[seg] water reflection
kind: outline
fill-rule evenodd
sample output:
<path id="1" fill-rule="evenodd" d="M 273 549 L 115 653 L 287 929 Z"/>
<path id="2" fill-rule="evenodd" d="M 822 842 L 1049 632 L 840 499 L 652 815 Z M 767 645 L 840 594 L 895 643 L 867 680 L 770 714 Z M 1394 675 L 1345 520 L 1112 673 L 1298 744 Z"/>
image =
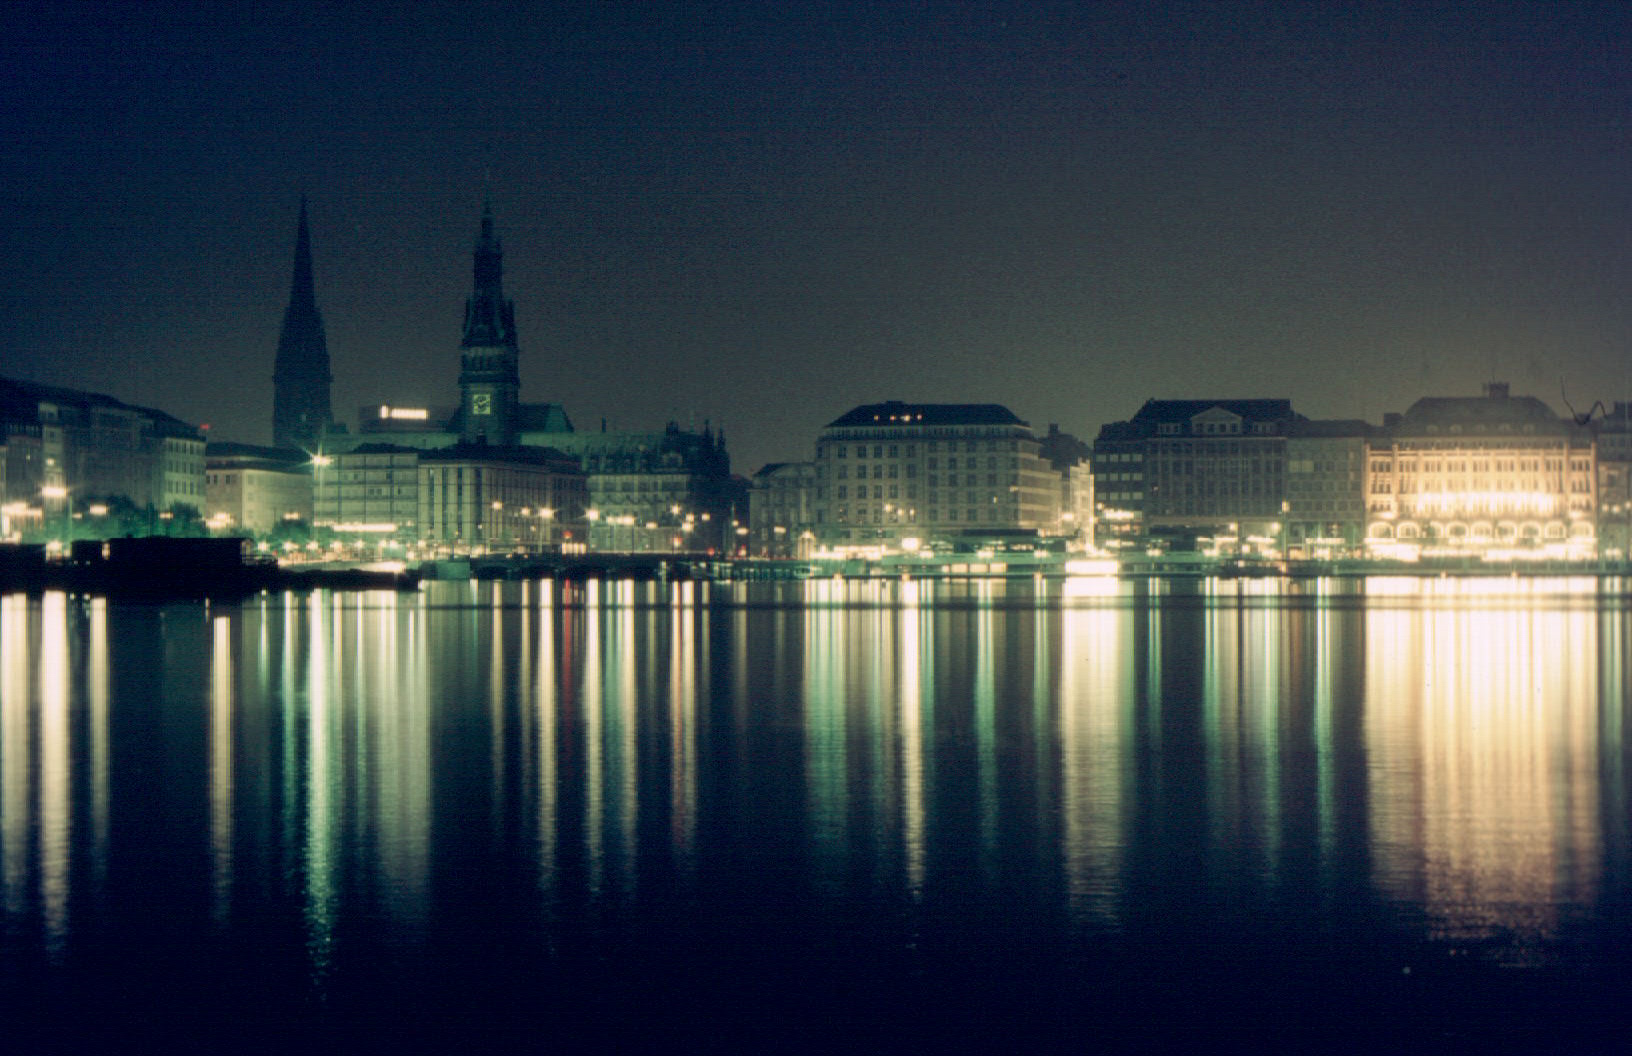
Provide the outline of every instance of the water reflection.
<path id="1" fill-rule="evenodd" d="M 327 1001 L 387 951 L 450 951 L 505 930 L 520 951 L 638 942 L 652 920 L 694 914 L 744 929 L 756 898 L 863 935 L 897 906 L 912 949 L 951 920 L 1055 921 L 1091 937 L 1246 934 L 1274 922 L 1366 918 L 1353 904 L 1372 900 L 1387 930 L 1425 919 L 1424 941 L 1510 966 L 1549 963 L 1569 923 L 1626 901 L 1632 884 L 1625 732 L 1632 625 L 1614 587 L 1566 581 L 1181 582 L 1142 584 L 1087 577 L 1062 583 L 892 580 L 723 585 L 631 582 L 430 584 L 418 594 L 288 594 L 232 606 L 136 612 L 59 594 L 0 598 L 0 895 L 8 929 L 48 964 L 71 964 L 78 936 L 135 927 L 105 892 L 122 881 L 109 846 L 143 848 L 147 879 L 163 878 L 167 934 L 294 950 L 308 992 Z M 126 799 L 163 791 L 160 809 Z"/>
<path id="2" fill-rule="evenodd" d="M 1371 762 L 1371 816 L 1378 883 L 1391 897 L 1423 906 L 1435 923 L 1435 934 L 1453 942 L 1487 944 L 1500 937 L 1499 957 L 1523 964 L 1537 957 L 1537 943 L 1556 934 L 1563 912 L 1594 900 L 1603 857 L 1598 736 L 1602 716 L 1620 714 L 1621 700 L 1600 700 L 1600 656 L 1613 669 L 1619 663 L 1600 650 L 1598 615 L 1592 611 L 1508 603 L 1499 607 L 1367 610 L 1367 747 Z"/>
<path id="3" fill-rule="evenodd" d="M 1062 805 L 1062 848 L 1070 911 L 1078 923 L 1117 924 L 1124 894 L 1123 874 L 1133 777 L 1133 716 L 1136 703 L 1134 623 L 1138 613 L 1125 607 L 1068 608 L 1063 613 L 1058 702 Z"/>

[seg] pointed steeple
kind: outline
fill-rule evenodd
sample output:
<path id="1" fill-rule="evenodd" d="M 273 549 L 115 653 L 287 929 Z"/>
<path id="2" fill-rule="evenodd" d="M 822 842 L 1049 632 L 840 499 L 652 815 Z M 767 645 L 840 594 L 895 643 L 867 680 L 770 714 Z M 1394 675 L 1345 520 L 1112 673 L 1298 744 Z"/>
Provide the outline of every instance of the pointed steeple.
<path id="1" fill-rule="evenodd" d="M 273 432 L 275 447 L 314 449 L 323 430 L 332 422 L 330 403 L 331 374 L 323 324 L 316 302 L 306 198 L 302 196 L 298 222 L 292 283 L 275 362 Z"/>
<path id="2" fill-rule="evenodd" d="M 462 344 L 463 348 L 502 346 L 515 348 L 516 342 L 513 315 L 513 304 L 504 298 L 502 286 L 502 248 L 496 232 L 490 202 L 485 202 L 483 210 L 479 236 L 474 253 L 473 294 L 468 300 Z"/>

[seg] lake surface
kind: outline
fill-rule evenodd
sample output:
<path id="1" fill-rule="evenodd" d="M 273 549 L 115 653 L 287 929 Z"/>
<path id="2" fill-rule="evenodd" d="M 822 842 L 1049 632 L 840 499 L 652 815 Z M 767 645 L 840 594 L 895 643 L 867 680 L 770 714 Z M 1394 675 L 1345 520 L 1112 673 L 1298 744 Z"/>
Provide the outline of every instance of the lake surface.
<path id="1" fill-rule="evenodd" d="M 679 584 L 428 583 L 416 594 L 311 592 L 224 605 L 121 605 L 57 594 L 0 601 L 0 982 L 10 1007 L 67 1011 L 536 1011 L 646 1013 L 1083 1015 L 1121 1022 L 1517 1022 L 1620 1014 L 1632 963 L 1632 780 L 1628 769 L 1629 585 L 1617 580 L 1377 579 L 1358 581 L 1020 581 Z"/>

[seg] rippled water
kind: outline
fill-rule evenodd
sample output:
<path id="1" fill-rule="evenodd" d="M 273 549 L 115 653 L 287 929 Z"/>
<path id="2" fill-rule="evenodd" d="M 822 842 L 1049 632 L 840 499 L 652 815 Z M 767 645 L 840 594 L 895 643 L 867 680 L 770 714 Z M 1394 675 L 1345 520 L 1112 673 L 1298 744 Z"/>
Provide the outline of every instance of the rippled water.
<path id="1" fill-rule="evenodd" d="M 12 1000 L 64 1010 L 134 1009 L 1061 1012 L 1120 1017 L 1449 1016 L 1619 1012 L 1632 954 L 1632 871 L 1627 738 L 1629 608 L 1621 581 L 1513 579 L 1135 582 L 1080 581 L 683 584 L 432 583 L 416 594 L 284 594 L 233 606 L 124 606 L 54 594 L 0 602 L 0 983 Z"/>

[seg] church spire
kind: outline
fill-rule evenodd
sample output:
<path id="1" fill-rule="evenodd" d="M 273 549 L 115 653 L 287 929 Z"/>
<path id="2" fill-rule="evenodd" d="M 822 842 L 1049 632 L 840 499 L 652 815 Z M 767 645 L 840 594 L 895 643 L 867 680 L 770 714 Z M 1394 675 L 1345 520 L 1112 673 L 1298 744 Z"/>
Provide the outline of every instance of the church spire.
<path id="1" fill-rule="evenodd" d="M 275 362 L 273 432 L 275 446 L 314 448 L 324 428 L 332 422 L 330 403 L 331 374 L 323 324 L 316 302 L 306 198 L 302 196 L 298 222 L 292 283 Z"/>

